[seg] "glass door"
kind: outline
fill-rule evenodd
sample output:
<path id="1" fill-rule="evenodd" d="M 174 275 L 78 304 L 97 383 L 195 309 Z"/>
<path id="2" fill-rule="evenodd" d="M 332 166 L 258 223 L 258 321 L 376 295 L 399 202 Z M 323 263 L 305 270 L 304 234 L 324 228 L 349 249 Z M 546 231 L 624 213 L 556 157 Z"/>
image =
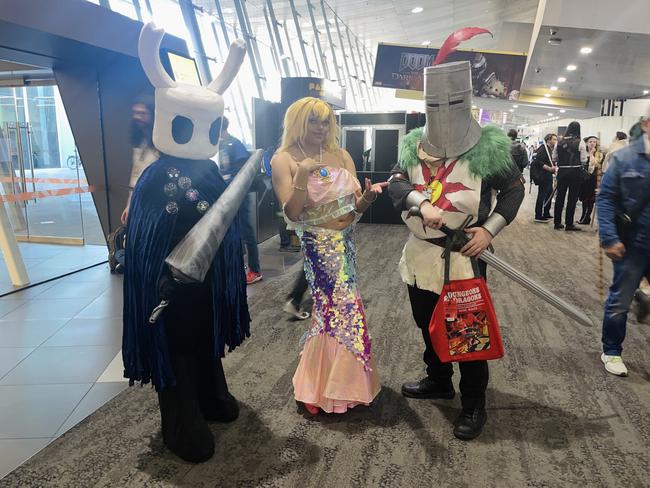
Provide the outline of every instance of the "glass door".
<path id="1" fill-rule="evenodd" d="M 19 285 L 8 274 L 8 269 L 19 259 L 23 261 L 30 283 L 36 283 L 103 262 L 107 256 L 106 244 L 91 193 L 94 189 L 88 183 L 57 87 L 53 85 L 37 86 L 0 87 L 0 205 L 4 206 L 13 233 L 18 243 L 19 257 L 12 256 L 13 263 L 1 263 L 5 256 L 0 254 L 0 294 L 12 291 Z"/>

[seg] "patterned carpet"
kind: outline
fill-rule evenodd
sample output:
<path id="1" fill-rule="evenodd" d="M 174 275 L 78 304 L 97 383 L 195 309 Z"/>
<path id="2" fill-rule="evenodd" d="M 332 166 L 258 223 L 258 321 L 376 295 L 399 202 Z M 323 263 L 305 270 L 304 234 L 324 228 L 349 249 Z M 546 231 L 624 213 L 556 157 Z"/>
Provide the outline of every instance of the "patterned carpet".
<path id="1" fill-rule="evenodd" d="M 358 408 L 343 416 L 327 415 L 307 419 L 298 413 L 292 394 L 291 376 L 297 364 L 298 342 L 305 324 L 288 320 L 279 308 L 294 273 L 261 283 L 251 306 L 254 319 L 252 339 L 225 359 L 230 388 L 241 402 L 241 416 L 234 424 L 213 426 L 218 451 L 210 462 L 195 466 L 180 461 L 164 449 L 159 432 L 159 416 L 153 390 L 137 387 L 127 390 L 0 482 L 2 487 L 138 487 L 188 486 L 199 487 L 463 487 L 648 486 L 650 423 L 650 357 L 647 325 L 630 322 L 625 355 L 632 376 L 621 380 L 605 373 L 599 360 L 601 307 L 598 292 L 598 254 L 594 229 L 579 233 L 553 231 L 552 224 L 533 224 L 529 200 L 517 220 L 495 242 L 499 256 L 583 308 L 594 318 L 594 328 L 579 326 L 496 272 L 488 275 L 502 326 L 507 357 L 491 364 L 491 381 L 488 393 L 489 420 L 482 437 L 470 443 L 454 439 L 450 425 L 460 401 L 405 400 L 399 393 L 401 382 L 422 376 L 421 338 L 409 314 L 406 289 L 400 282 L 395 268 L 407 233 L 403 226 L 359 226 L 357 235 L 359 270 L 383 391 L 371 408 Z"/>

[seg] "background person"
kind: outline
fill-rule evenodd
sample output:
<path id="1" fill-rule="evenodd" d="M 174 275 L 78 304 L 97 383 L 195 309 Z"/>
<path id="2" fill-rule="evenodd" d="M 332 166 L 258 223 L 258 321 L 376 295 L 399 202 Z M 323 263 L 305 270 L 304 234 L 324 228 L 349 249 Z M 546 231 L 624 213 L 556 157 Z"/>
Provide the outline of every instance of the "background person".
<path id="1" fill-rule="evenodd" d="M 579 198 L 582 203 L 582 213 L 578 224 L 587 225 L 591 223 L 591 216 L 595 203 L 596 193 L 602 171 L 602 163 L 604 156 L 600 150 L 598 138 L 593 136 L 585 138 L 589 158 L 587 170 L 589 174 L 588 178 L 582 182 L 579 194 Z"/>
<path id="2" fill-rule="evenodd" d="M 617 150 L 627 146 L 628 142 L 627 134 L 621 131 L 617 131 L 615 137 L 613 141 L 607 149 L 607 153 L 605 156 L 602 167 L 602 172 L 605 173 L 609 164 L 609 161 L 614 152 Z"/>
<path id="3" fill-rule="evenodd" d="M 538 186 L 538 193 L 535 205 L 535 222 L 546 222 L 553 218 L 550 214 L 551 198 L 553 187 L 553 177 L 556 173 L 557 169 L 552 161 L 551 155 L 557 143 L 557 134 L 550 133 L 545 136 L 544 141 L 537 150 L 531 164 L 531 179 L 533 173 L 536 173 L 535 181 Z"/>
<path id="4" fill-rule="evenodd" d="M 606 254 L 613 262 L 614 274 L 605 305 L 602 329 L 603 352 L 601 358 L 607 371 L 617 376 L 627 376 L 628 371 L 621 357 L 626 331 L 627 316 L 631 303 L 643 277 L 650 279 L 650 110 L 642 120 L 643 135 L 626 147 L 615 152 L 611 159 L 610 166 L 603 179 L 597 201 L 599 230 L 601 244 Z M 617 228 L 616 221 L 622 211 L 630 217 L 632 221 L 628 228 L 627 235 L 622 235 L 622 227 Z"/>
<path id="5" fill-rule="evenodd" d="M 574 225 L 574 215 L 582 179 L 582 166 L 589 161 L 585 143 L 581 140 L 580 125 L 576 120 L 569 124 L 564 135 L 554 148 L 552 156 L 553 160 L 558 165 L 557 182 L 557 189 L 554 212 L 554 229 L 559 230 L 564 229 L 568 231 L 580 231 L 581 229 Z M 562 225 L 562 214 L 568 192 L 565 217 L 565 225 Z"/>
<path id="6" fill-rule="evenodd" d="M 257 243 L 256 222 L 256 193 L 252 185 L 238 212 L 237 216 L 243 243 L 246 250 L 248 266 L 246 276 L 246 281 L 249 285 L 262 280 L 261 268 Z M 228 132 L 229 124 L 228 118 L 223 115 L 219 148 L 219 166 L 225 181 L 229 183 L 232 179 L 241 169 L 248 159 L 250 154 L 241 141 L 233 136 Z"/>
<path id="7" fill-rule="evenodd" d="M 128 217 L 130 203 L 133 190 L 141 174 L 150 164 L 159 159 L 159 153 L 154 146 L 152 141 L 154 112 L 154 99 L 150 96 L 141 96 L 136 99 L 132 106 L 132 117 L 131 122 L 130 137 L 132 148 L 132 165 L 131 174 L 129 182 L 129 194 L 126 205 L 121 217 L 122 224 L 126 224 Z"/>

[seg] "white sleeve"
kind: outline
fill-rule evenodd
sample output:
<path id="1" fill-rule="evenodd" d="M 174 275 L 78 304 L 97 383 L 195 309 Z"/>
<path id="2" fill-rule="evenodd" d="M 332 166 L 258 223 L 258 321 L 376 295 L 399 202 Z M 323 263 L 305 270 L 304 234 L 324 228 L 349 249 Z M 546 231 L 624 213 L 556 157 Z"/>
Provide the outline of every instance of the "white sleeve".
<path id="1" fill-rule="evenodd" d="M 584 141 L 580 141 L 579 147 L 580 155 L 580 161 L 581 163 L 585 163 L 588 161 L 589 157 L 587 152 L 586 145 Z"/>

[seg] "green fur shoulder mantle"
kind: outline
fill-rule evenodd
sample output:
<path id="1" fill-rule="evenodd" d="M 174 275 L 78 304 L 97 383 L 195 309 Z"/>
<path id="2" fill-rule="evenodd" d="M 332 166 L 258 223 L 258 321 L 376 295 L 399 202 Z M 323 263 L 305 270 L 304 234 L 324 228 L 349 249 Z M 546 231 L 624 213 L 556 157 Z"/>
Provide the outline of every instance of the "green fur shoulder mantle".
<path id="1" fill-rule="evenodd" d="M 494 175 L 507 173 L 512 169 L 511 142 L 502 130 L 495 126 L 485 126 L 482 130 L 482 134 L 477 144 L 459 158 L 468 161 L 470 174 L 475 177 L 485 178 Z M 406 170 L 418 164 L 419 160 L 417 153 L 418 144 L 423 134 L 423 127 L 413 130 L 403 138 L 399 153 L 399 165 L 401 169 Z"/>

